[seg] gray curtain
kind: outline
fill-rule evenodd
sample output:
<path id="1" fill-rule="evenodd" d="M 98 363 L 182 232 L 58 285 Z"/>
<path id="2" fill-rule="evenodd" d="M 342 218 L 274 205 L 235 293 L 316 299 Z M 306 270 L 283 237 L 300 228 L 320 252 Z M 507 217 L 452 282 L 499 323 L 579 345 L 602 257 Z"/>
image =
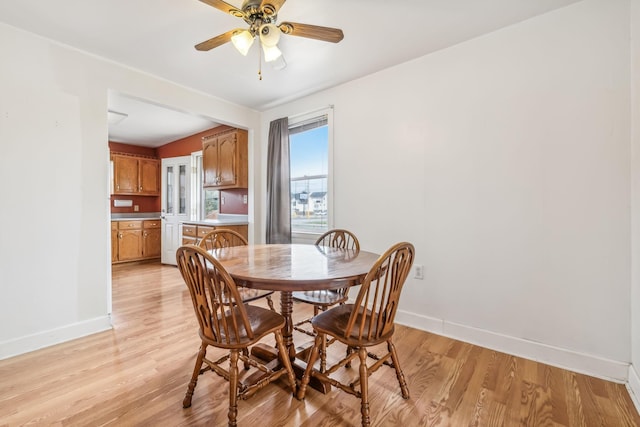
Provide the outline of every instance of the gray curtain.
<path id="1" fill-rule="evenodd" d="M 269 131 L 267 169 L 267 205 L 266 244 L 291 243 L 291 227 L 290 176 L 289 143 L 288 118 L 287 117 L 271 121 Z"/>

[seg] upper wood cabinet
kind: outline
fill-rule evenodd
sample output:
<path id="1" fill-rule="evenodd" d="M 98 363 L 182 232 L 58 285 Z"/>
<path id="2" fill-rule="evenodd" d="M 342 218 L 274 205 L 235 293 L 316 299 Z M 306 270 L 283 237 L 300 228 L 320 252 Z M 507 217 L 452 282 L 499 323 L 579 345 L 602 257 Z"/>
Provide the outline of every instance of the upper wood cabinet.
<path id="1" fill-rule="evenodd" d="M 140 194 L 145 195 L 153 195 L 160 196 L 160 161 L 156 159 L 141 158 L 143 159 L 139 159 L 139 170 Z"/>
<path id="2" fill-rule="evenodd" d="M 159 159 L 141 157 L 128 155 L 112 154 L 113 166 L 113 194 L 126 195 L 160 196 L 160 163 Z"/>
<path id="3" fill-rule="evenodd" d="M 247 131 L 236 129 L 219 134 L 203 137 L 203 165 L 204 179 L 203 186 L 209 188 L 227 189 L 232 188 L 248 188 L 248 165 L 247 161 L 248 153 L 248 144 Z"/>

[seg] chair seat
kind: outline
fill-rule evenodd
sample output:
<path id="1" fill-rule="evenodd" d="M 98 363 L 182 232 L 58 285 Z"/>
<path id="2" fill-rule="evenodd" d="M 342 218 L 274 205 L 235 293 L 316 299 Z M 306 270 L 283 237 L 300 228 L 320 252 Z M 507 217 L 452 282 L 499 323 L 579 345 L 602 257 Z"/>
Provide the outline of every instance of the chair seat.
<path id="1" fill-rule="evenodd" d="M 219 340 L 215 341 L 215 346 L 223 348 L 237 348 L 240 346 L 248 346 L 252 345 L 263 337 L 275 331 L 283 328 L 285 324 L 285 320 L 283 316 L 271 310 L 251 305 L 245 305 L 246 314 L 254 334 L 253 338 L 248 337 L 246 330 L 242 324 L 238 324 L 238 330 L 239 336 L 235 340 L 235 336 L 229 337 L 232 344 L 224 345 L 228 341 L 223 328 L 221 328 L 221 336 Z M 233 322 L 231 312 L 227 309 L 226 315 L 227 322 Z M 209 341 L 212 337 L 200 336 L 205 342 Z M 237 317 L 237 309 L 234 309 L 236 312 Z"/>
<path id="2" fill-rule="evenodd" d="M 338 304 L 347 301 L 348 297 L 346 294 L 342 294 L 333 290 L 319 290 L 315 291 L 301 291 L 292 293 L 292 298 L 297 301 L 325 307 Z"/>
<path id="3" fill-rule="evenodd" d="M 264 290 L 254 289 L 243 287 L 237 287 L 237 289 L 243 302 L 249 302 L 272 295 L 275 292 Z"/>
<path id="4" fill-rule="evenodd" d="M 363 338 L 358 337 L 359 330 L 357 326 L 353 328 L 349 336 L 345 336 L 345 332 L 351 315 L 354 308 L 354 304 L 345 304 L 331 309 L 321 313 L 311 319 L 314 329 L 320 333 L 325 333 L 334 337 L 348 346 L 357 347 L 363 347 L 375 345 L 384 342 L 393 335 L 394 328 L 392 328 L 385 334 L 378 337 L 376 329 L 377 325 L 373 324 L 373 331 L 369 334 L 371 324 L 369 317 L 365 318 Z M 361 314 L 357 316 L 355 325 L 360 325 L 362 316 Z M 366 339 L 367 334 L 378 338 L 372 339 Z M 370 314 L 369 309 L 366 314 Z"/>

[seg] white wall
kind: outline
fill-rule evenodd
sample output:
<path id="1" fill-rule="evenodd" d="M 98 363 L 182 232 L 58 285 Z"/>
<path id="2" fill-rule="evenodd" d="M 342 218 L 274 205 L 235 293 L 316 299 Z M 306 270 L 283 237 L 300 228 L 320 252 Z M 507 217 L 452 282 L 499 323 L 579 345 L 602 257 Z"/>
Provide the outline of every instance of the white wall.
<path id="1" fill-rule="evenodd" d="M 107 301 L 110 277 L 108 175 L 109 153 L 107 141 L 107 90 L 112 89 L 213 118 L 222 122 L 253 129 L 259 126 L 257 113 L 100 59 L 0 24 L 0 149 L 0 179 L 2 183 L 0 221 L 3 228 L 0 247 L 0 359 L 51 344 L 109 328 Z"/>
<path id="2" fill-rule="evenodd" d="M 631 0 L 631 27 L 632 31 L 631 46 L 631 56 L 632 60 L 631 73 L 631 115 L 632 119 L 631 126 L 632 131 L 631 158 L 632 175 L 631 179 L 632 197 L 632 217 L 631 221 L 632 231 L 632 249 L 631 254 L 632 276 L 630 301 L 632 317 L 631 322 L 631 340 L 632 364 L 629 370 L 629 387 L 637 407 L 640 408 L 640 0 Z"/>
<path id="3" fill-rule="evenodd" d="M 296 114 L 331 104 L 335 105 L 335 226 L 353 229 L 365 249 L 382 251 L 401 239 L 415 243 L 418 262 L 425 265 L 425 280 L 409 280 L 403 294 L 400 322 L 497 349 L 619 381 L 626 381 L 630 359 L 630 123 L 629 4 L 625 0 L 588 0 L 263 113 L 263 133 L 273 118 Z M 363 211 L 362 206 L 373 206 L 376 199 L 380 208 Z"/>

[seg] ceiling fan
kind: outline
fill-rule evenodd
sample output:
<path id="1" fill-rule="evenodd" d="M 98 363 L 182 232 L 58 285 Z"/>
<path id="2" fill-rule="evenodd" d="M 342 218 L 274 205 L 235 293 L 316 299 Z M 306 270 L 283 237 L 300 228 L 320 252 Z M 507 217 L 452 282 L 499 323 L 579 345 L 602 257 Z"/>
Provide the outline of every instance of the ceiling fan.
<path id="1" fill-rule="evenodd" d="M 282 58 L 282 53 L 277 45 L 282 34 L 308 38 L 335 43 L 340 42 L 344 36 L 342 30 L 334 28 L 290 22 L 283 22 L 276 25 L 277 15 L 279 10 L 286 0 L 244 0 L 240 9 L 222 0 L 200 0 L 200 1 L 236 17 L 241 18 L 249 25 L 249 29 L 236 28 L 197 44 L 195 48 L 200 51 L 207 51 L 231 41 L 239 52 L 246 56 L 256 36 L 259 38 L 266 62 L 272 62 Z"/>

